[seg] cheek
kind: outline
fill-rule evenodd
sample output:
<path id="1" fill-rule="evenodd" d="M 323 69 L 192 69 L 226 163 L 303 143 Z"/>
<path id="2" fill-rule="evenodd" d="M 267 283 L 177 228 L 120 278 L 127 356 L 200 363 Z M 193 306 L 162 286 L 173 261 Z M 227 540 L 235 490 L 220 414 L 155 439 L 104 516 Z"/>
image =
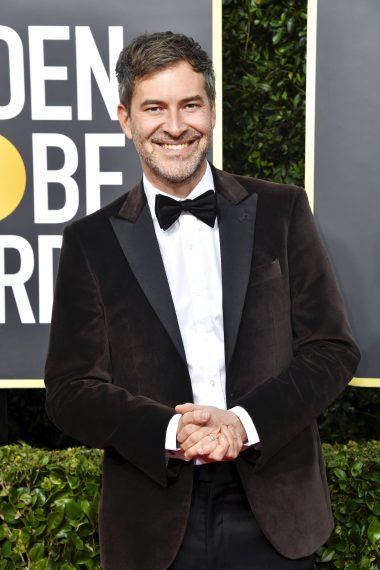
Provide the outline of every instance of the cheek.
<path id="1" fill-rule="evenodd" d="M 133 138 L 138 139 L 141 143 L 145 143 L 150 144 L 150 140 L 156 135 L 160 132 L 160 125 L 151 121 L 148 123 L 140 123 L 137 129 L 132 129 L 132 134 Z"/>
<path id="2" fill-rule="evenodd" d="M 205 117 L 201 124 L 198 126 L 199 130 L 207 135 L 211 134 L 214 127 L 215 123 L 213 116 L 208 115 L 210 116 Z"/>

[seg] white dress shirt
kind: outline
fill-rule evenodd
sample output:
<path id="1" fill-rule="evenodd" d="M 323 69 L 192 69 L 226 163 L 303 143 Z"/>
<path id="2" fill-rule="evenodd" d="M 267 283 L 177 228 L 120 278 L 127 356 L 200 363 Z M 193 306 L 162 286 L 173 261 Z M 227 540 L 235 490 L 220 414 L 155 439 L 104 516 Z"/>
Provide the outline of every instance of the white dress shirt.
<path id="1" fill-rule="evenodd" d="M 155 212 L 155 196 L 159 193 L 178 200 L 180 199 L 155 189 L 144 175 L 143 183 L 175 309 L 185 351 L 195 404 L 213 406 L 226 410 L 224 336 L 223 319 L 221 262 L 218 219 L 212 228 L 189 213 L 184 211 L 175 223 L 165 231 L 160 228 Z M 245 445 L 251 445 L 259 442 L 257 431 L 249 414 L 241 407 L 235 407 L 231 409 L 240 419 L 246 431 L 248 440 Z M 193 199 L 215 187 L 209 163 L 202 179 L 186 198 Z M 166 450 L 178 451 L 176 439 L 178 423 L 181 416 L 177 414 L 170 420 L 167 430 L 165 446 Z"/>

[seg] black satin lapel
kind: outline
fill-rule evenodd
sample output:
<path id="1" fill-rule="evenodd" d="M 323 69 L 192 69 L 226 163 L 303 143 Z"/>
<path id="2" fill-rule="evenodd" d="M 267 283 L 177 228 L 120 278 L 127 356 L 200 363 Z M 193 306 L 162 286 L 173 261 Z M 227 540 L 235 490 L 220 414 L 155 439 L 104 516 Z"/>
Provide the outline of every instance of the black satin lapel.
<path id="1" fill-rule="evenodd" d="M 181 357 L 186 361 L 185 353 L 176 314 L 158 244 L 148 206 L 146 204 L 135 223 L 119 217 L 111 217 L 110 220 L 118 240 L 133 272 L 149 302 L 164 326 Z"/>
<path id="2" fill-rule="evenodd" d="M 218 198 L 219 216 L 219 226 L 221 253 L 223 296 L 223 307 L 226 367 L 229 365 L 235 346 L 241 319 L 252 262 L 252 258 L 257 200 L 257 194 L 253 194 L 238 204 L 233 204 L 219 194 Z"/>

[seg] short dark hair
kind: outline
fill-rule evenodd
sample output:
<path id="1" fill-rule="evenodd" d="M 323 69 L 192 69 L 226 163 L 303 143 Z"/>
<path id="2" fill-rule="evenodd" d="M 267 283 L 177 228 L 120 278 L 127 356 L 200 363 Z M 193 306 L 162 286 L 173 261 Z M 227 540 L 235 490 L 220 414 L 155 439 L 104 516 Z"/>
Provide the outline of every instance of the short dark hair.
<path id="1" fill-rule="evenodd" d="M 131 101 L 136 80 L 156 71 L 170 67 L 181 61 L 187 61 L 195 71 L 203 74 L 206 92 L 211 104 L 215 98 L 215 78 L 212 61 L 208 55 L 194 39 L 183 34 L 168 32 L 146 33 L 138 36 L 121 51 L 116 66 L 116 73 L 119 85 L 119 93 L 120 101 L 130 113 Z"/>

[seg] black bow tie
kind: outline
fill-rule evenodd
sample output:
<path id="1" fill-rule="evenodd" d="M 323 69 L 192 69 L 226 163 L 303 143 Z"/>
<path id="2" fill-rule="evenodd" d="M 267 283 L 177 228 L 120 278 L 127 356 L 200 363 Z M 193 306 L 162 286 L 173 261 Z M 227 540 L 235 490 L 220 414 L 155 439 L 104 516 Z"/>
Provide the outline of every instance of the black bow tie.
<path id="1" fill-rule="evenodd" d="M 160 226 L 163 230 L 167 230 L 178 218 L 183 211 L 187 211 L 211 227 L 214 227 L 216 216 L 216 194 L 212 189 L 192 200 L 188 199 L 179 201 L 160 194 L 156 194 L 155 209 L 156 215 Z"/>

